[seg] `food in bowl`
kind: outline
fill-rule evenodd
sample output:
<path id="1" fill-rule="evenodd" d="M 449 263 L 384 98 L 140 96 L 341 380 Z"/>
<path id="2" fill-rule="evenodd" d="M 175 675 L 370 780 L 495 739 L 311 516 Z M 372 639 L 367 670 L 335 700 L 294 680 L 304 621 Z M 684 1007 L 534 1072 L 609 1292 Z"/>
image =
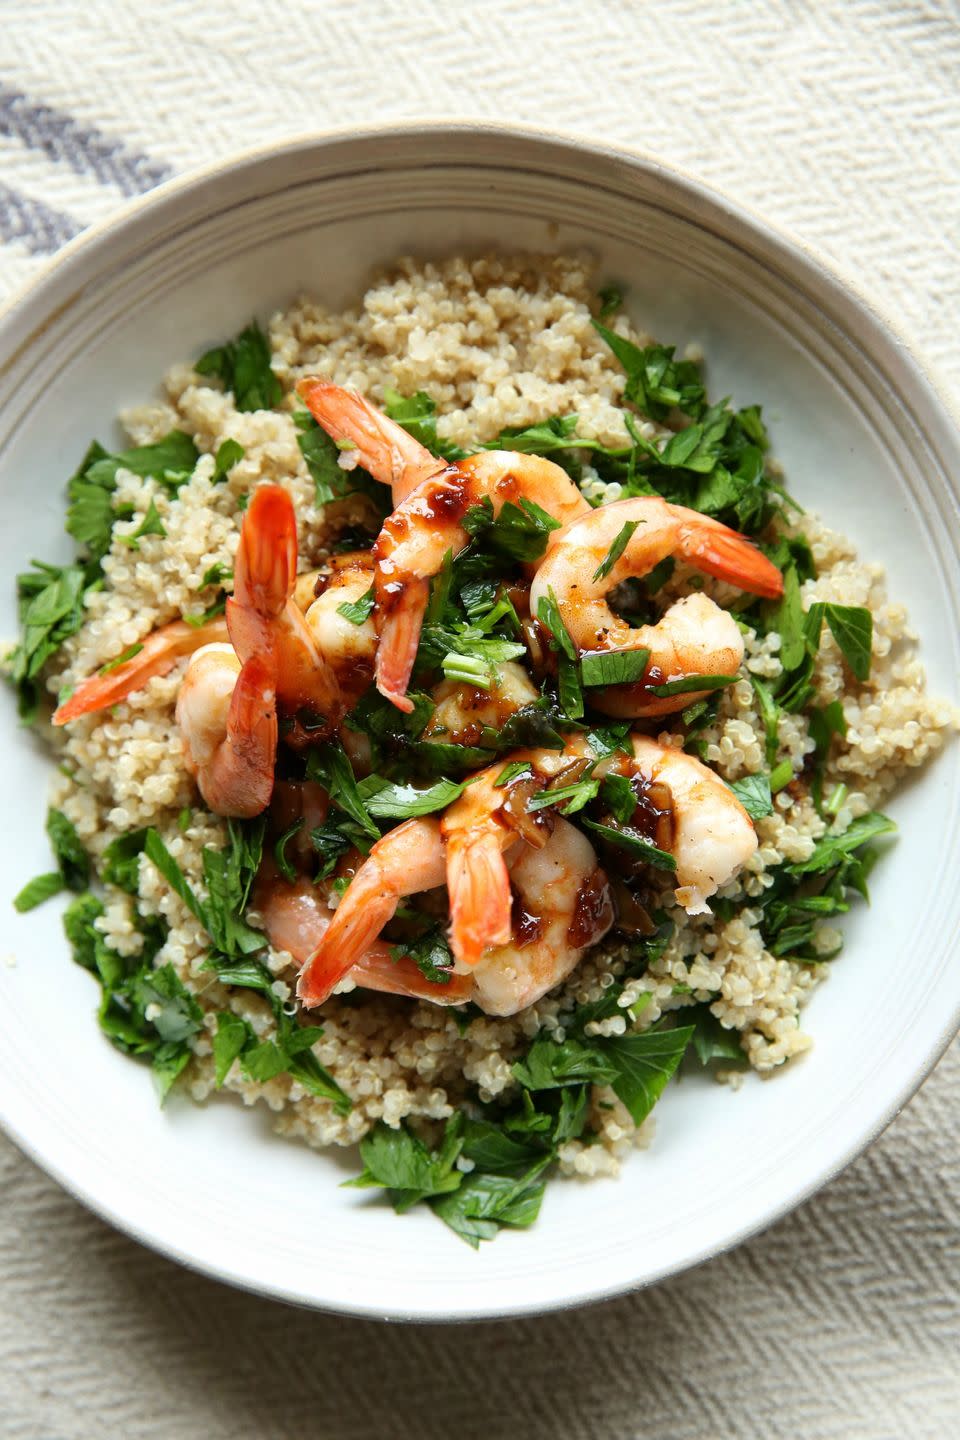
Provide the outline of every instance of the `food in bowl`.
<path id="1" fill-rule="evenodd" d="M 94 443 L 69 483 L 67 527 L 81 549 L 73 566 L 36 565 L 19 580 L 24 633 L 9 666 L 22 702 L 57 752 L 61 770 L 48 824 L 59 867 L 20 892 L 23 909 L 65 886 L 78 892 L 64 918 L 75 958 L 101 982 L 100 1025 L 119 1048 L 149 1058 L 164 1096 L 175 1082 L 200 1101 L 221 1088 L 273 1109 L 278 1130 L 319 1147 L 361 1142 L 361 1185 L 385 1187 L 398 1211 L 423 1201 L 470 1244 L 535 1220 L 548 1174 L 603 1176 L 652 1136 L 651 1109 L 683 1060 L 735 1081 L 747 1066 L 767 1074 L 809 1047 L 799 1013 L 841 947 L 834 921 L 857 897 L 892 825 L 878 808 L 906 773 L 940 748 L 954 716 L 927 694 L 903 609 L 886 601 L 880 572 L 786 495 L 758 407 L 707 402 L 700 364 L 636 333 L 613 290 L 597 292 L 583 260 L 524 256 L 399 263 L 342 316 L 307 300 L 167 375 L 164 400 L 123 416 L 133 447 L 113 455 Z"/>

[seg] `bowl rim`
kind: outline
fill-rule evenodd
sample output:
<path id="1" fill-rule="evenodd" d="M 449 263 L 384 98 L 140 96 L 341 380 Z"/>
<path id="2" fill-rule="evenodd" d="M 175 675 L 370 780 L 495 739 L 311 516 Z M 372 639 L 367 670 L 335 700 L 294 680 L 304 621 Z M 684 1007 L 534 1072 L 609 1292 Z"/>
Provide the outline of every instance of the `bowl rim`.
<path id="1" fill-rule="evenodd" d="M 302 132 L 236 150 L 217 160 L 194 167 L 123 203 L 110 215 L 86 228 L 42 264 L 0 304 L 0 378 L 44 331 L 47 321 L 41 320 L 5 355 L 7 333 L 33 305 L 44 305 L 44 292 L 108 238 L 117 236 L 143 216 L 232 173 L 256 166 L 266 160 L 334 147 L 345 142 L 377 143 L 394 137 L 429 141 L 432 136 L 485 135 L 500 141 L 537 142 L 560 153 L 573 151 L 624 164 L 629 169 L 662 179 L 692 201 L 700 200 L 800 269 L 804 279 L 826 286 L 830 301 L 854 311 L 859 321 L 896 351 L 911 380 L 953 428 L 960 445 L 960 397 L 873 293 L 815 245 L 689 170 L 640 147 L 599 140 L 576 130 L 464 117 L 412 119 L 364 126 L 344 125 Z M 721 1244 L 709 1242 L 647 1279 L 625 1281 L 601 1290 L 588 1288 L 559 1300 L 510 1303 L 469 1312 L 389 1310 L 367 1304 L 325 1303 L 244 1275 L 184 1252 L 176 1243 L 116 1211 L 41 1153 L 0 1104 L 0 1126 L 26 1155 L 77 1200 L 121 1232 L 195 1272 L 246 1291 L 326 1313 L 410 1323 L 462 1323 L 550 1313 L 600 1303 L 642 1289 L 724 1253 L 788 1215 L 860 1156 L 901 1112 L 937 1064 L 960 1029 L 960 995 L 952 1012 L 943 1017 L 934 1044 L 858 1137 L 811 1172 L 810 1178 L 787 1198 L 735 1229 Z"/>

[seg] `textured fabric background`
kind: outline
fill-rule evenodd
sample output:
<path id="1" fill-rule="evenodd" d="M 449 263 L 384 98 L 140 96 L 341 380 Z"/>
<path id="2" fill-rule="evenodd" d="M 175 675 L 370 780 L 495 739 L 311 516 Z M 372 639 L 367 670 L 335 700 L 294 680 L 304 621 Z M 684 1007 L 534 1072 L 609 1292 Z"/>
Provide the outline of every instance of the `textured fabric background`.
<path id="1" fill-rule="evenodd" d="M 310 128 L 422 116 L 480 116 L 540 122 L 641 146 L 690 168 L 818 244 L 878 296 L 937 363 L 948 386 L 960 387 L 956 316 L 960 222 L 960 10 L 949 0 L 750 1 L 508 0 L 331 0 L 234 0 L 230 3 L 0 0 L 0 294 L 22 282 L 73 233 L 164 178 L 242 146 Z M 650 1291 L 587 1312 L 452 1330 L 390 1328 L 297 1312 L 216 1286 L 144 1251 L 87 1214 L 3 1140 L 0 1144 L 0 1435 L 15 1440 L 86 1440 L 90 1437 L 382 1437 L 656 1437 L 660 1440 L 803 1436 L 807 1440 L 946 1440 L 960 1434 L 960 1173 L 956 1105 L 960 1052 L 956 1048 L 874 1149 L 799 1211 L 739 1250 Z"/>

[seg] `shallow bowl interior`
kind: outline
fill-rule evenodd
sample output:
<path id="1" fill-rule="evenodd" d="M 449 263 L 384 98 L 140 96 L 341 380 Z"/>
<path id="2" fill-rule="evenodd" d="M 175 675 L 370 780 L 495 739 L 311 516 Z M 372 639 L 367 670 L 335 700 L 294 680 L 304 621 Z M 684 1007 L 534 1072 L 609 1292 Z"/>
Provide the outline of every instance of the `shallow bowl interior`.
<path id="1" fill-rule="evenodd" d="M 480 127 L 443 127 L 310 140 L 254 155 L 167 188 L 71 250 L 0 322 L 0 555 L 8 578 L 28 557 L 65 558 L 63 487 L 91 436 L 114 440 L 117 411 L 154 393 L 164 370 L 306 291 L 335 307 L 358 297 L 371 266 L 408 252 L 427 255 L 489 247 L 592 251 L 600 278 L 621 281 L 636 319 L 667 341 L 704 346 L 712 392 L 762 404 L 793 493 L 887 568 L 892 595 L 908 604 L 934 691 L 956 697 L 958 584 L 956 495 L 948 477 L 960 471 L 958 433 L 923 373 L 881 321 L 815 260 L 727 202 L 652 162 L 569 141 Z M 767 1083 L 752 1076 L 739 1093 L 687 1078 L 661 1101 L 654 1147 L 632 1159 L 619 1182 L 552 1184 L 534 1230 L 505 1235 L 475 1254 L 425 1212 L 401 1219 L 365 1194 L 336 1187 L 351 1169 L 342 1155 L 318 1155 L 272 1136 L 266 1115 L 229 1103 L 156 1106 L 150 1075 L 112 1050 L 96 1029 L 92 981 L 69 962 L 56 904 L 18 918 L 6 901 L 27 877 L 50 866 L 42 826 L 50 764 L 7 700 L 2 709 L 8 820 L 1 841 L 0 952 L 16 963 L 0 967 L 1 1112 L 4 1123 L 34 1157 L 95 1209 L 157 1248 L 222 1278 L 299 1302 L 377 1317 L 456 1318 L 528 1312 L 609 1295 L 691 1264 L 758 1228 L 821 1184 L 872 1137 L 916 1086 L 958 1024 L 960 975 L 953 958 L 958 922 L 955 748 L 904 789 L 890 808 L 903 832 L 878 875 L 873 904 L 850 915 L 847 949 L 805 1014 L 817 1041 L 813 1054 Z M 3 592 L 3 632 L 14 633 L 11 585 Z"/>

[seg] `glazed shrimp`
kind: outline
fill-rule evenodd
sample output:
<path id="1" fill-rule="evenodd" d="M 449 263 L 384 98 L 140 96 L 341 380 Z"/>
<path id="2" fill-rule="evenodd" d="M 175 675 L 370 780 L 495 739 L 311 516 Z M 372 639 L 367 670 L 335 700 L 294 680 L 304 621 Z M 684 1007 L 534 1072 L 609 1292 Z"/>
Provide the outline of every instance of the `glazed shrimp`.
<path id="1" fill-rule="evenodd" d="M 338 386 L 319 377 L 306 377 L 297 384 L 297 392 L 321 427 L 339 444 L 346 442 L 361 465 L 376 479 L 391 486 L 394 506 L 398 505 L 422 482 L 447 466 L 447 462 L 435 456 L 398 424 L 386 416 L 359 393 Z"/>
<path id="2" fill-rule="evenodd" d="M 737 873 L 756 850 L 758 841 L 753 824 L 740 802 L 718 775 L 690 754 L 635 734 L 631 739 L 635 773 L 647 786 L 659 782 L 669 787 L 672 837 L 666 846 L 676 859 L 676 899 L 690 915 L 709 913 L 708 898 Z"/>
<path id="3" fill-rule="evenodd" d="M 227 603 L 227 616 L 195 628 L 181 619 L 151 633 L 134 656 L 106 674 L 97 673 L 83 682 L 53 716 L 54 724 L 65 724 L 83 714 L 106 708 L 144 686 L 153 675 L 168 673 L 180 659 L 210 644 L 230 639 L 241 660 L 269 654 L 274 656 L 279 700 L 290 714 L 305 706 L 335 722 L 342 710 L 335 672 L 317 648 L 295 597 L 310 600 L 310 586 L 298 583 L 296 520 L 291 497 L 280 486 L 268 485 L 255 490 L 245 513 L 235 563 L 234 595 Z M 370 647 L 374 643 L 371 624 Z"/>
<path id="4" fill-rule="evenodd" d="M 306 625 L 323 661 L 336 675 L 346 708 L 351 708 L 372 678 L 377 639 L 375 624 L 371 616 L 358 623 L 344 616 L 339 609 L 343 605 L 361 600 L 371 589 L 373 582 L 373 561 L 369 552 L 355 552 L 331 558 L 329 572 L 319 577 L 314 586 L 315 595 L 305 612 Z"/>
<path id="5" fill-rule="evenodd" d="M 234 569 L 234 594 L 227 602 L 227 623 L 231 642 L 242 662 L 255 655 L 272 657 L 276 677 L 278 701 L 282 710 L 293 717 L 304 708 L 334 725 L 343 710 L 337 678 L 319 652 L 304 616 L 293 599 L 297 580 L 297 530 L 293 502 L 287 490 L 269 483 L 255 489 L 245 514 Z"/>
<path id="6" fill-rule="evenodd" d="M 511 1016 L 563 981 L 577 964 L 588 947 L 598 942 L 613 924 L 614 912 L 607 879 L 588 840 L 569 823 L 557 818 L 552 834 L 540 850 L 522 849 L 510 864 L 510 877 L 516 890 L 515 921 L 505 945 L 486 952 L 474 967 L 457 966 L 445 982 L 430 982 L 407 955 L 395 960 L 392 948 L 375 937 L 355 962 L 336 976 L 329 988 L 346 978 L 363 987 L 447 1005 L 473 1001 L 489 1015 Z M 297 990 L 305 1005 L 319 1004 L 331 991 L 311 988 L 313 956 L 325 949 L 350 890 L 331 917 L 321 892 L 304 879 L 289 887 L 269 875 L 259 878 L 254 900 L 272 944 L 291 953 L 295 960 L 307 958 Z M 437 829 L 418 834 L 423 868 L 432 858 L 431 880 L 443 872 L 443 847 Z"/>
<path id="7" fill-rule="evenodd" d="M 469 507 L 489 500 L 496 516 L 506 502 L 532 501 L 564 526 L 590 508 L 566 472 L 550 461 L 537 456 L 505 451 L 492 451 L 472 456 L 427 479 L 387 518 L 373 549 L 376 566 L 375 590 L 380 638 L 376 663 L 376 681 L 379 691 L 400 709 L 409 712 L 413 706 L 406 696 L 429 594 L 429 579 L 439 573 L 448 552 L 456 556 L 470 541 L 461 521 Z"/>
<path id="8" fill-rule="evenodd" d="M 227 640 L 226 619 L 219 617 L 199 626 L 192 626 L 182 620 L 171 622 L 148 635 L 129 659 L 104 673 L 98 671 L 80 683 L 69 698 L 60 705 L 52 717 L 53 724 L 59 726 L 69 723 L 83 715 L 96 712 L 118 703 L 128 695 L 144 687 L 153 676 L 167 674 L 183 658 L 210 644 Z"/>
<path id="9" fill-rule="evenodd" d="M 252 902 L 273 947 L 289 952 L 298 966 L 303 966 L 322 942 L 335 912 L 330 909 L 327 892 L 303 876 L 291 884 L 280 878 L 272 867 L 264 867 L 257 879 Z M 473 984 L 469 976 L 452 975 L 444 982 L 430 982 L 409 955 L 396 955 L 397 948 L 376 939 L 342 978 L 362 987 L 444 1005 L 464 1004 L 473 994 Z"/>
<path id="10" fill-rule="evenodd" d="M 535 574 L 529 598 L 533 615 L 552 590 L 566 628 L 580 653 L 649 650 L 646 674 L 636 682 L 591 691 L 592 704 L 605 712 L 625 717 L 663 714 L 687 706 L 707 691 L 658 698 L 650 693 L 649 685 L 696 675 L 735 674 L 743 658 L 743 639 L 732 615 L 701 594 L 688 595 L 671 606 L 657 624 L 632 628 L 610 609 L 607 593 L 626 579 L 643 577 L 668 556 L 678 556 L 700 570 L 756 594 L 773 599 L 782 593 L 781 573 L 749 540 L 709 517 L 654 497 L 641 497 L 605 505 L 567 527 L 556 539 Z M 614 541 L 627 523 L 636 525 L 622 553 L 605 576 L 596 576 Z"/>
<path id="11" fill-rule="evenodd" d="M 441 886 L 445 878 L 445 862 L 438 821 L 429 818 L 407 820 L 376 842 L 353 878 L 319 944 L 307 960 L 298 980 L 297 994 L 306 1007 L 322 1003 L 345 974 L 362 959 L 395 912 L 402 897 Z"/>
<path id="12" fill-rule="evenodd" d="M 608 881 L 587 838 L 569 822 L 557 817 L 552 834 L 541 849 L 523 846 L 508 863 L 514 895 L 514 919 L 508 944 L 486 951 L 469 973 L 474 985 L 472 1000 L 489 1015 L 510 1016 L 533 1003 L 564 980 L 578 964 L 587 948 L 599 942 L 614 923 L 614 909 Z"/>
<path id="13" fill-rule="evenodd" d="M 273 787 L 278 731 L 275 688 L 269 660 L 254 656 L 242 666 L 230 644 L 211 644 L 194 653 L 178 692 L 176 719 L 183 737 L 185 761 L 210 811 L 223 816 L 249 818 L 260 814 L 270 802 Z"/>
<path id="14" fill-rule="evenodd" d="M 486 730 L 500 731 L 508 719 L 521 708 L 538 700 L 539 692 L 520 665 L 509 661 L 501 664 L 489 691 L 457 681 L 444 680 L 431 691 L 436 705 L 421 738 L 426 742 L 437 741 L 467 746 L 479 744 Z"/>
<path id="15" fill-rule="evenodd" d="M 543 788 L 543 783 L 585 753 L 586 741 L 575 735 L 561 751 L 535 749 L 512 751 L 472 778 L 461 797 L 446 810 L 439 825 L 447 853 L 447 882 L 451 920 L 450 944 L 457 961 L 464 965 L 475 965 L 486 948 L 509 943 L 512 904 L 507 858 L 512 848 L 521 840 L 537 849 L 545 846 L 557 818 L 550 810 L 528 811 L 525 804 L 530 794 Z M 528 775 L 500 784 L 504 769 L 519 764 L 528 766 Z"/>

